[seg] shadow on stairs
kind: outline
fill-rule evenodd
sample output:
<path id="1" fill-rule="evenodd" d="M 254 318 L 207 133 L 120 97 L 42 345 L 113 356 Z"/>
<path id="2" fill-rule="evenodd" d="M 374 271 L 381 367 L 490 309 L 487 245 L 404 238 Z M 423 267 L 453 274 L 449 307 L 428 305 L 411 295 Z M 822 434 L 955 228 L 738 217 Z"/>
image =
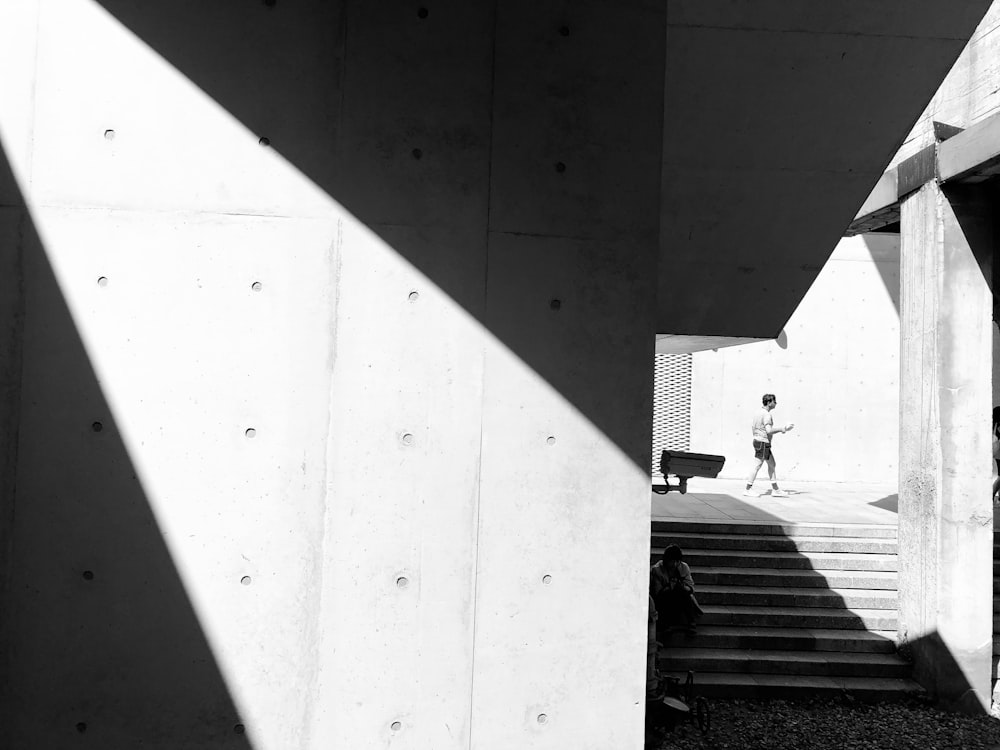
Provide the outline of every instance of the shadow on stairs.
<path id="1" fill-rule="evenodd" d="M 897 546 L 895 525 L 814 524 L 653 520 L 651 563 L 658 561 L 667 544 L 679 544 L 691 569 L 704 615 L 694 636 L 673 632 L 659 650 L 659 665 L 662 672 L 681 676 L 693 669 L 700 695 L 743 698 L 818 698 L 847 693 L 862 700 L 889 700 L 923 693 L 922 688 L 910 678 L 911 665 L 896 652 L 897 600 Z"/>

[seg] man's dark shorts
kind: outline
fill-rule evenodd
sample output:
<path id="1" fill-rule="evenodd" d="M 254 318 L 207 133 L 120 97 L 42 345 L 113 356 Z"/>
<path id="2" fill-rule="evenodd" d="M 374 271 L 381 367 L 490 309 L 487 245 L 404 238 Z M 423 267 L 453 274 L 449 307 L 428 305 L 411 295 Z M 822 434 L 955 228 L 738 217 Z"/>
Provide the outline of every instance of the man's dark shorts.
<path id="1" fill-rule="evenodd" d="M 773 452 L 769 443 L 756 440 L 754 439 L 753 444 L 756 459 L 765 461 L 773 458 Z"/>

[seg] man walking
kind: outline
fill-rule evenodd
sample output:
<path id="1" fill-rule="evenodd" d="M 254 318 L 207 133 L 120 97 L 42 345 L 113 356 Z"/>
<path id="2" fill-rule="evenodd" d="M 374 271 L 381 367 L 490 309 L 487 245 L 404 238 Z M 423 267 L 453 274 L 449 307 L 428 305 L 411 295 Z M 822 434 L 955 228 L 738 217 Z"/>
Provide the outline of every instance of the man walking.
<path id="1" fill-rule="evenodd" d="M 762 398 L 762 409 L 754 418 L 752 427 L 753 433 L 753 444 L 756 463 L 747 481 L 743 496 L 756 497 L 761 495 L 751 488 L 762 465 L 766 462 L 768 467 L 768 475 L 772 486 L 771 497 L 788 497 L 787 493 L 781 490 L 777 483 L 775 468 L 775 460 L 771 444 L 772 436 L 777 433 L 786 433 L 793 429 L 794 425 L 790 423 L 782 427 L 774 427 L 771 413 L 776 405 L 776 398 L 774 394 L 764 394 Z"/>

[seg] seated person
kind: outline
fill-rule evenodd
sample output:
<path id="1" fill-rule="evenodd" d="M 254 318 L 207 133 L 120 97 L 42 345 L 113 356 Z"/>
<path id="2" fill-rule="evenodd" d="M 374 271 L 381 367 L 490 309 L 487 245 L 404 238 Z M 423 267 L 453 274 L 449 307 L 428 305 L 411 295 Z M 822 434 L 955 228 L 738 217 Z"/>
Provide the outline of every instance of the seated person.
<path id="1" fill-rule="evenodd" d="M 664 550 L 662 559 L 650 569 L 650 587 L 658 615 L 657 627 L 660 632 L 665 633 L 668 629 L 681 628 L 692 634 L 696 632 L 696 621 L 704 614 L 695 597 L 695 587 L 689 565 L 683 561 L 683 553 L 677 545 L 670 545 Z"/>

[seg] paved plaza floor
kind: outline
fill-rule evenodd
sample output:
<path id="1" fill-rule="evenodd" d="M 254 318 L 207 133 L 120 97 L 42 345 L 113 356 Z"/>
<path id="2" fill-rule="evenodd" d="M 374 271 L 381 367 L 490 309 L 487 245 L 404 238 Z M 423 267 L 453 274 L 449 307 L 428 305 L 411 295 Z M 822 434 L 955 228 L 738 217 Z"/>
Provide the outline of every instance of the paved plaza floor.
<path id="1" fill-rule="evenodd" d="M 737 479 L 714 479 L 694 478 L 689 481 L 686 495 L 673 491 L 664 495 L 652 494 L 652 516 L 654 520 L 728 521 L 819 524 L 821 523 L 897 525 L 897 490 L 895 484 L 855 484 L 828 482 L 781 482 L 781 488 L 790 495 L 784 498 L 770 497 L 770 483 L 758 479 L 753 490 L 765 493 L 757 497 L 743 497 L 744 481 Z M 662 477 L 655 477 L 654 484 L 662 484 Z"/>

